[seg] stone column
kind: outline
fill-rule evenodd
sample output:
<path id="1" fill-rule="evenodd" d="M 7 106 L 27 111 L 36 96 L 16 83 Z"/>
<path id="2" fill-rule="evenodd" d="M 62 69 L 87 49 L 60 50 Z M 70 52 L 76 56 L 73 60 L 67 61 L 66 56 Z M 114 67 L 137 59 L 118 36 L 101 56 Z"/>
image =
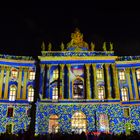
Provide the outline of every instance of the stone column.
<path id="1" fill-rule="evenodd" d="M 113 87 L 115 95 L 116 100 L 117 99 L 120 99 L 119 87 L 118 78 L 118 73 L 116 68 L 114 63 L 113 65 L 112 63 L 111 68 L 112 66 L 113 78 Z"/>
<path id="2" fill-rule="evenodd" d="M 106 78 L 107 81 L 106 82 L 107 86 L 106 84 L 107 88 L 107 99 L 112 99 L 111 95 L 111 91 L 110 80 L 109 68 L 110 64 L 105 64 L 105 68 Z"/>
<path id="3" fill-rule="evenodd" d="M 27 85 L 27 81 L 28 77 L 27 76 L 28 72 L 28 68 L 24 68 L 23 70 L 24 72 L 23 85 L 22 99 L 25 100 L 26 99 L 26 95 Z"/>
<path id="4" fill-rule="evenodd" d="M 94 82 L 93 80 L 94 84 L 94 89 L 93 87 L 94 92 L 93 90 L 94 95 L 94 99 L 98 99 L 97 87 L 97 83 L 96 70 L 96 64 L 92 64 L 93 72 L 93 76 Z"/>
<path id="5" fill-rule="evenodd" d="M 135 94 L 136 96 L 136 100 L 139 100 L 139 96 L 137 83 L 136 78 L 136 72 L 135 68 L 132 68 L 132 73 L 134 85 Z"/>
<path id="6" fill-rule="evenodd" d="M 49 100 L 50 98 L 50 74 L 51 64 L 47 64 L 46 66 L 47 70 L 47 80 L 45 84 L 46 84 L 46 93 L 47 95 L 46 96 Z"/>
<path id="7" fill-rule="evenodd" d="M 68 84 L 67 82 L 68 86 L 68 99 L 70 99 L 70 73 L 71 65 L 69 64 L 67 64 L 68 71 L 67 75 L 68 73 Z"/>
<path id="8" fill-rule="evenodd" d="M 134 99 L 132 91 L 132 85 L 130 77 L 130 68 L 126 68 L 126 71 L 128 83 L 130 96 L 130 100 L 133 100 Z"/>
<path id="9" fill-rule="evenodd" d="M 21 90 L 22 78 L 22 67 L 19 68 L 18 81 L 17 94 L 17 98 L 19 101 L 20 97 Z"/>
<path id="10" fill-rule="evenodd" d="M 4 72 L 4 66 L 1 66 L 0 69 L 1 69 L 0 78 L 0 99 L 2 99 L 2 90 L 3 84 Z"/>
<path id="11" fill-rule="evenodd" d="M 8 90 L 9 80 L 9 76 L 11 67 L 8 67 L 7 65 L 6 70 L 6 77 L 5 84 L 4 95 L 4 99 L 8 99 Z"/>
<path id="12" fill-rule="evenodd" d="M 64 64 L 60 64 L 60 81 L 59 81 L 60 82 L 59 85 L 60 86 L 59 89 L 60 90 L 59 93 L 60 93 L 60 99 L 64 99 Z M 61 83 L 61 85 L 60 84 Z M 61 81 L 61 82 L 60 81 Z"/>
<path id="13" fill-rule="evenodd" d="M 86 70 L 86 78 L 87 76 L 86 81 L 86 90 L 87 94 L 86 92 L 87 96 L 86 95 L 87 99 L 91 99 L 91 94 L 90 89 L 91 91 L 90 82 L 90 72 L 89 74 L 90 68 L 90 64 L 85 64 Z"/>

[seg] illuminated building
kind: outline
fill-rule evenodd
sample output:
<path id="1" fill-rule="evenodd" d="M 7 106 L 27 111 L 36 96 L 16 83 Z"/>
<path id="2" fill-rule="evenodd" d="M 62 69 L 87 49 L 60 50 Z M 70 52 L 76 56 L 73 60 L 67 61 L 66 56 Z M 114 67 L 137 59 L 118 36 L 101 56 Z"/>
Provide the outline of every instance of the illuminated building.
<path id="1" fill-rule="evenodd" d="M 23 56 L 2 55 L 0 55 L 0 133 L 5 133 L 3 132 L 12 133 L 17 133 L 21 130 L 27 130 L 31 121 L 30 111 L 31 107 L 31 102 L 35 101 L 34 100 L 34 95 L 35 75 L 36 69 L 35 65 L 35 61 L 31 58 L 33 57 Z"/>
<path id="2" fill-rule="evenodd" d="M 103 51 L 95 51 L 95 46 L 93 42 L 89 45 L 83 41 L 83 33 L 82 35 L 78 29 L 71 36 L 71 41 L 67 45 L 67 49 L 62 42 L 61 47 L 61 51 L 51 51 L 51 44 L 48 45 L 48 51 L 45 50 L 45 43 L 42 44 L 42 56 L 38 56 L 40 67 L 40 74 L 39 99 L 36 103 L 36 121 L 35 130 L 36 134 L 42 134 L 54 132 L 73 132 L 71 131 L 80 132 L 99 131 L 120 133 L 125 131 L 128 133 L 132 130 L 140 131 L 140 56 L 124 56 L 120 57 L 114 55 L 113 46 L 112 42 L 108 45 L 109 49 L 107 50 L 106 42 L 104 42 L 103 47 Z"/>

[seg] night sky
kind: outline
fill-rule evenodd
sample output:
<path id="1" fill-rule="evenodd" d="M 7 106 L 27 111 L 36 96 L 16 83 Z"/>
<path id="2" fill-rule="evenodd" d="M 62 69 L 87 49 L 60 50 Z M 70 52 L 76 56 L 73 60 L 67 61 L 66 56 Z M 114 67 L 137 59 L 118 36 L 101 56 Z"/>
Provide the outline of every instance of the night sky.
<path id="1" fill-rule="evenodd" d="M 102 45 L 104 41 L 109 42 L 113 42 L 114 44 L 115 55 L 140 55 L 140 10 L 137 4 L 127 3 L 116 3 L 113 1 L 112 3 L 108 2 L 95 3 L 81 4 L 79 3 L 70 5 L 65 3 L 64 7 L 60 2 L 59 5 L 57 3 L 49 5 L 44 3 L 38 4 L 27 5 L 23 7 L 1 7 L 0 10 L 0 54 L 25 55 L 31 55 L 35 57 L 41 54 L 41 44 L 43 40 L 47 46 L 49 42 L 51 42 L 54 50 L 58 50 L 61 43 L 67 44 L 70 40 L 70 36 L 76 27 L 78 27 L 84 35 L 84 40 L 90 44 L 91 41 L 95 42 L 96 47 L 95 48 L 96 51 L 102 50 Z"/>

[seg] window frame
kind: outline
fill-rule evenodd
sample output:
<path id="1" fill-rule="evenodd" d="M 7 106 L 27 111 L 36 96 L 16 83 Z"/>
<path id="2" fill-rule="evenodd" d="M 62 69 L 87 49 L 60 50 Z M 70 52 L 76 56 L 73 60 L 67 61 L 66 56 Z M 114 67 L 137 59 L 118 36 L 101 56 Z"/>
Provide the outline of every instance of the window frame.
<path id="1" fill-rule="evenodd" d="M 121 95 L 122 101 L 128 101 L 129 100 L 128 97 L 128 89 L 126 87 L 122 87 L 124 88 L 121 88 Z"/>
<path id="2" fill-rule="evenodd" d="M 57 80 L 59 77 L 59 72 L 58 68 L 54 70 L 53 71 L 53 80 Z"/>
<path id="3" fill-rule="evenodd" d="M 9 101 L 15 101 L 16 99 L 17 89 L 16 85 L 11 85 L 10 88 L 9 97 Z M 13 89 L 14 87 L 14 91 Z"/>
<path id="4" fill-rule="evenodd" d="M 7 109 L 7 115 L 6 116 L 10 118 L 13 118 L 14 116 L 14 107 L 10 106 L 8 106 Z M 12 109 L 12 115 L 9 115 L 9 109 Z"/>
<path id="5" fill-rule="evenodd" d="M 102 68 L 98 68 L 96 71 L 96 76 L 97 80 L 102 80 L 104 76 L 103 75 L 103 69 Z"/>
<path id="6" fill-rule="evenodd" d="M 139 81 L 140 79 L 140 69 L 137 69 L 136 72 L 136 76 Z"/>
<path id="7" fill-rule="evenodd" d="M 33 102 L 34 100 L 34 88 L 31 86 L 29 86 L 28 89 L 28 102 Z M 31 90 L 31 91 L 30 92 L 30 90 Z"/>
<path id="8" fill-rule="evenodd" d="M 58 87 L 53 87 L 52 92 L 52 100 L 57 101 L 59 97 L 58 96 Z"/>
<path id="9" fill-rule="evenodd" d="M 28 79 L 31 81 L 35 80 L 35 71 L 31 70 L 29 70 L 28 75 Z"/>
<path id="10" fill-rule="evenodd" d="M 105 99 L 105 91 L 104 86 L 98 86 L 98 99 L 103 100 Z"/>
<path id="11" fill-rule="evenodd" d="M 13 79 L 17 79 L 18 77 L 18 69 L 16 68 L 12 68 L 11 71 L 11 78 Z"/>
<path id="12" fill-rule="evenodd" d="M 121 81 L 125 81 L 126 80 L 125 71 L 126 70 L 120 70 L 119 73 L 119 80 Z"/>

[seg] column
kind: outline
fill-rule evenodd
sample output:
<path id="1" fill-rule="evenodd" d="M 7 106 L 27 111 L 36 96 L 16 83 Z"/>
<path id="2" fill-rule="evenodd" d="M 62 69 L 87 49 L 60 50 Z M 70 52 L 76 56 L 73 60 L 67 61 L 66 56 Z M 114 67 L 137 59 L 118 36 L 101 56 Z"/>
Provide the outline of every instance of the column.
<path id="1" fill-rule="evenodd" d="M 68 84 L 67 82 L 68 86 L 68 93 L 67 91 L 68 95 L 68 99 L 70 99 L 70 73 L 71 65 L 69 64 L 67 64 L 68 71 L 67 75 L 68 73 Z"/>
<path id="2" fill-rule="evenodd" d="M 0 69 L 1 69 L 0 76 L 0 100 L 2 97 L 2 90 L 3 84 L 4 72 L 4 66 L 1 66 Z"/>
<path id="3" fill-rule="evenodd" d="M 131 100 L 135 99 L 133 97 L 132 89 L 132 85 L 130 77 L 130 68 L 126 68 L 126 71 L 128 83 L 130 96 L 130 100 Z"/>
<path id="4" fill-rule="evenodd" d="M 106 80 L 107 92 L 107 99 L 111 99 L 112 98 L 111 95 L 111 91 L 110 80 L 109 67 L 110 65 L 109 64 L 105 64 L 105 68 L 106 78 L 107 82 Z"/>
<path id="5" fill-rule="evenodd" d="M 47 85 L 46 86 L 46 98 L 50 99 L 50 72 L 51 64 L 47 64 L 46 66 L 47 70 L 47 78 L 46 76 L 47 80 L 45 84 Z M 44 83 L 43 82 L 43 84 L 44 84 Z"/>
<path id="6" fill-rule="evenodd" d="M 22 99 L 25 100 L 26 98 L 26 94 L 27 84 L 27 80 L 28 68 L 25 68 L 23 69 L 24 73 L 23 86 Z"/>
<path id="7" fill-rule="evenodd" d="M 139 100 L 139 97 L 137 84 L 136 77 L 135 68 L 132 68 L 132 73 L 134 85 L 135 94 L 136 96 L 136 100 Z"/>
<path id="8" fill-rule="evenodd" d="M 19 68 L 18 81 L 17 94 L 17 99 L 20 99 L 21 88 L 22 80 L 22 67 Z"/>
<path id="9" fill-rule="evenodd" d="M 40 64 L 40 79 L 39 83 L 40 81 L 39 85 L 39 89 L 40 87 L 39 93 L 41 96 L 42 97 L 43 97 L 44 91 L 44 82 L 45 68 L 45 64 Z"/>
<path id="10" fill-rule="evenodd" d="M 60 77 L 59 81 L 60 79 L 59 83 L 60 81 L 59 85 L 60 87 L 59 86 L 60 90 L 59 88 L 60 92 L 59 90 L 60 95 L 60 99 L 64 99 L 64 64 L 60 64 Z M 61 82 L 61 86 L 60 84 Z"/>
<path id="11" fill-rule="evenodd" d="M 87 94 L 86 92 L 87 96 L 86 95 L 87 99 L 91 99 L 91 94 L 90 89 L 91 91 L 90 84 L 90 72 L 89 74 L 90 68 L 90 64 L 85 64 L 86 70 L 86 80 L 85 78 L 86 82 L 86 90 Z"/>
<path id="12" fill-rule="evenodd" d="M 7 65 L 6 70 L 6 77 L 5 84 L 4 95 L 4 99 L 8 99 L 8 90 L 9 80 L 9 76 L 11 67 L 8 67 Z"/>
<path id="13" fill-rule="evenodd" d="M 113 87 L 115 95 L 115 98 L 120 99 L 119 87 L 118 78 L 118 74 L 117 70 L 114 63 L 113 65 L 112 63 L 111 68 L 112 66 L 113 78 Z"/>
<path id="14" fill-rule="evenodd" d="M 98 99 L 97 87 L 97 83 L 96 72 L 96 64 L 92 64 L 93 72 L 94 86 L 93 90 L 95 91 L 93 91 L 94 95 L 94 99 Z"/>

